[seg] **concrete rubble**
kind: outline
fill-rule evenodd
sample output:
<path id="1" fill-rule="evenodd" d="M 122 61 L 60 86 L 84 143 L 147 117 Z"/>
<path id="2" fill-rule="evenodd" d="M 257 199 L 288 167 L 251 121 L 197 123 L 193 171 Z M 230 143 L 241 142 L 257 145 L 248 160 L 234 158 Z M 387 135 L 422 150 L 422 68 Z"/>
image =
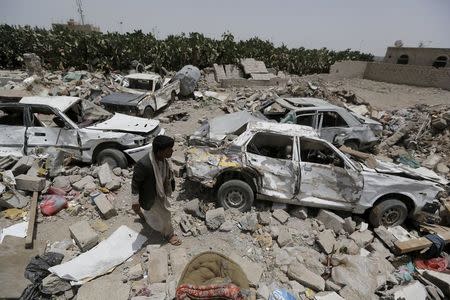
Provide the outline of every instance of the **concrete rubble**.
<path id="1" fill-rule="evenodd" d="M 183 101 L 175 101 L 168 112 L 162 112 L 159 118 L 167 132 L 175 138 L 174 168 L 179 168 L 174 195 L 170 198 L 173 226 L 184 243 L 177 248 L 165 243 L 159 235 L 146 227 L 133 212 L 129 201 L 132 167 L 111 169 L 108 165 L 81 165 L 70 162 L 60 165 L 51 172 L 40 155 L 0 158 L 1 183 L 0 188 L 0 227 L 5 228 L 22 220 L 13 221 L 1 215 L 8 208 L 21 209 L 27 219 L 32 191 L 40 191 L 40 198 L 52 190 L 63 191 L 69 206 L 53 216 L 45 216 L 37 209 L 37 239 L 42 244 L 54 244 L 66 239 L 74 239 L 75 244 L 67 244 L 60 251 L 66 255 L 66 261 L 85 253 L 107 238 L 120 224 L 127 224 L 136 231 L 149 236 L 149 245 L 137 250 L 133 256 L 119 265 L 110 273 L 91 280 L 74 289 L 69 286 L 69 282 L 52 274 L 44 279 L 44 289 L 62 299 L 173 299 L 178 280 L 186 264 L 197 254 L 206 251 L 217 251 L 236 261 L 244 270 L 258 299 L 267 299 L 274 288 L 284 288 L 300 299 L 393 299 L 394 295 L 408 297 L 410 290 L 436 295 L 434 299 L 444 299 L 434 287 L 450 298 L 450 281 L 445 273 L 428 270 L 420 272 L 425 280 L 405 282 L 395 276 L 402 265 L 416 257 L 417 252 L 400 256 L 395 254 L 395 236 L 384 227 L 373 228 L 365 215 L 355 215 L 345 212 L 288 205 L 267 205 L 255 200 L 250 211 L 245 213 L 232 209 L 225 210 L 214 202 L 215 196 L 208 191 L 189 185 L 182 172 L 188 138 L 198 126 L 197 120 L 206 120 L 221 114 L 245 110 L 251 111 L 263 102 L 282 95 L 323 98 L 340 107 L 351 107 L 368 117 L 372 117 L 383 124 L 382 141 L 371 154 L 377 157 L 415 167 L 427 167 L 445 177 L 450 178 L 450 110 L 448 106 L 436 107 L 426 105 L 397 109 L 376 109 L 353 92 L 332 87 L 323 80 L 299 77 L 272 71 L 256 60 L 243 60 L 237 65 L 215 65 L 209 70 L 200 70 L 201 77 L 183 75 L 186 83 Z M 117 91 L 118 84 L 114 79 L 115 74 L 104 74 L 93 72 L 76 73 L 76 80 L 64 81 L 66 71 L 49 72 L 39 67 L 37 58 L 30 55 L 30 62 L 26 62 L 28 73 L 11 73 L 1 89 L 23 92 L 34 95 L 67 95 L 80 97 L 98 103 L 102 97 Z M 450 213 L 446 211 L 444 203 L 449 200 L 445 194 L 438 199 L 443 203 L 440 209 L 442 221 L 450 220 Z M 419 236 L 418 229 L 404 225 L 415 237 Z M 210 164 L 231 163 L 211 159 Z M 7 245 L 13 237 L 8 236 L 2 244 Z M 197 92 L 202 96 L 195 100 L 192 94 Z M 404 263 L 397 263 L 401 259 L 406 259 Z"/>

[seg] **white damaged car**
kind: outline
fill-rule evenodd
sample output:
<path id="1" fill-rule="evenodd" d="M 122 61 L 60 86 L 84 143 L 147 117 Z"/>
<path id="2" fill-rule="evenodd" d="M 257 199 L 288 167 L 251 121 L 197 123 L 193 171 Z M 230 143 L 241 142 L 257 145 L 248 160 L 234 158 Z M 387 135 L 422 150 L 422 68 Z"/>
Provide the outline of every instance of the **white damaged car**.
<path id="1" fill-rule="evenodd" d="M 163 134 L 164 130 L 159 126 L 159 121 L 120 114 L 113 114 L 90 102 L 76 97 L 57 96 L 59 97 L 24 97 L 17 103 L 0 103 L 0 156 L 14 155 L 19 156 L 37 154 L 45 152 L 46 148 L 53 147 L 71 153 L 75 159 L 88 163 L 95 163 L 102 164 L 106 162 L 115 167 L 126 168 L 130 162 L 135 162 L 147 153 L 153 139 L 156 135 Z"/>

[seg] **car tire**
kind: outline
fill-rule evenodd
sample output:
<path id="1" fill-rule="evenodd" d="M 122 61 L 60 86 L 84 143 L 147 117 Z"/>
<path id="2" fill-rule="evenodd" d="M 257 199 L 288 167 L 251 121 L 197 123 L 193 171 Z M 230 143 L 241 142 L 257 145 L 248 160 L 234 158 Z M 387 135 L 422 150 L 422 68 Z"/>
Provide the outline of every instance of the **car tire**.
<path id="1" fill-rule="evenodd" d="M 239 180 L 230 180 L 223 183 L 218 190 L 217 196 L 219 204 L 226 209 L 233 208 L 237 209 L 242 212 L 250 210 L 254 200 L 254 193 L 250 185 L 243 181 Z"/>
<path id="2" fill-rule="evenodd" d="M 128 167 L 128 161 L 124 153 L 121 151 L 117 149 L 105 149 L 101 151 L 100 151 L 98 155 L 96 160 L 99 165 L 103 165 L 104 163 L 108 163 L 112 169 L 118 167 L 124 169 Z"/>
<path id="3" fill-rule="evenodd" d="M 408 209 L 406 205 L 402 201 L 395 199 L 387 199 L 378 204 L 370 210 L 369 220 L 372 226 L 377 227 L 382 225 L 388 227 L 400 225 L 405 221 L 408 215 Z"/>
<path id="4" fill-rule="evenodd" d="M 154 117 L 155 111 L 154 113 L 154 109 L 150 106 L 147 106 L 144 110 L 142 117 L 145 118 L 149 119 Z"/>

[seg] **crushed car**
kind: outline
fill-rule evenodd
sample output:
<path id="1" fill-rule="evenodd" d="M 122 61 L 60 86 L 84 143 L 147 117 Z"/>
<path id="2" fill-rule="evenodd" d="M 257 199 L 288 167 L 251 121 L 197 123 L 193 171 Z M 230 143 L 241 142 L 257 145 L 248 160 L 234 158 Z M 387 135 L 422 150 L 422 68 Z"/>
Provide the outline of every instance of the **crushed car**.
<path id="1" fill-rule="evenodd" d="M 57 96 L 53 97 L 24 97 L 17 103 L 0 103 L 0 129 L 2 133 L 0 137 L 0 156 L 12 155 L 16 156 L 40 154 L 47 148 L 54 147 L 69 153 L 77 160 L 88 163 L 108 163 L 113 167 L 126 168 L 130 163 L 138 160 L 147 153 L 151 146 L 151 142 L 156 135 L 163 134 L 164 130 L 159 125 L 159 121 L 130 116 L 123 114 L 113 114 L 86 100 L 75 97 Z"/>
<path id="2" fill-rule="evenodd" d="M 378 166 L 371 168 L 349 157 L 329 142 L 319 137 L 315 130 L 307 126 L 266 122 L 249 122 L 243 132 L 231 142 L 223 144 L 219 147 L 197 146 L 189 147 L 186 153 L 186 177 L 216 191 L 218 202 L 225 208 L 234 208 L 245 211 L 250 209 L 255 199 L 305 206 L 348 211 L 359 215 L 369 211 L 370 223 L 375 226 L 381 225 L 392 226 L 403 223 L 408 216 L 413 216 L 421 212 L 434 213 L 439 207 L 438 194 L 444 190 L 443 185 L 449 183 L 431 171 L 425 174 L 406 167 L 380 162 Z"/>
<path id="3" fill-rule="evenodd" d="M 362 150 L 369 149 L 376 145 L 380 140 L 383 127 L 381 123 L 366 117 L 362 116 L 343 107 L 333 105 L 324 100 L 315 98 L 276 98 L 265 103 L 259 107 L 260 112 L 269 119 L 284 123 L 289 123 L 314 127 L 320 133 L 320 137 L 336 145 L 345 145 L 356 150 Z"/>
<path id="4" fill-rule="evenodd" d="M 111 112 L 117 112 L 147 118 L 152 118 L 156 112 L 167 106 L 170 102 L 174 101 L 176 96 L 180 91 L 180 80 L 163 79 L 160 75 L 153 73 L 135 73 L 121 77 L 118 88 L 121 92 L 109 94 L 100 100 L 100 104 L 107 110 Z"/>

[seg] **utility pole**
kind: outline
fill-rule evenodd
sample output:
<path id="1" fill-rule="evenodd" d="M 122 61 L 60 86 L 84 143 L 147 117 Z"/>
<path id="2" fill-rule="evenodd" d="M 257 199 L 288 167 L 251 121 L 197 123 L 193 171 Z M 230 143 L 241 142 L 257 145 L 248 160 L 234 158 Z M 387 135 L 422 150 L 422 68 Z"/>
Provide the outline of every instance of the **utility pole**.
<path id="1" fill-rule="evenodd" d="M 78 13 L 80 14 L 81 22 L 82 25 L 85 25 L 84 18 L 84 16 L 82 6 L 82 1 L 80 0 L 76 0 L 76 4 L 78 8 Z"/>

